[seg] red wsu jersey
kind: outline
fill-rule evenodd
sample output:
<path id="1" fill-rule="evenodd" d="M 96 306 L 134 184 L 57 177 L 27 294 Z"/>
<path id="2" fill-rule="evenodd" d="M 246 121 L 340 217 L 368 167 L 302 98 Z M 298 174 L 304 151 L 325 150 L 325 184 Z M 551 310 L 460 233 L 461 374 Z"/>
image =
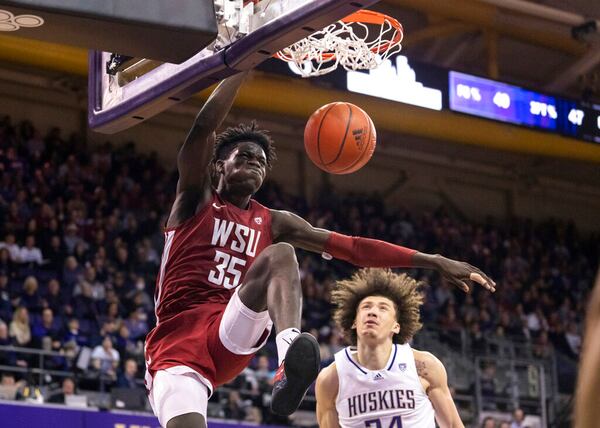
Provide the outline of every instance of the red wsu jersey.
<path id="1" fill-rule="evenodd" d="M 151 388 L 153 374 L 158 370 L 173 368 L 190 368 L 207 380 L 209 388 L 227 382 L 241 372 L 253 355 L 237 356 L 226 350 L 220 342 L 218 334 L 220 321 L 224 311 L 236 287 L 241 284 L 247 271 L 259 253 L 272 243 L 270 210 L 251 199 L 248 209 L 244 210 L 225 202 L 215 194 L 203 209 L 178 227 L 165 229 L 165 243 L 155 293 L 157 324 L 146 338 L 145 351 L 147 370 L 146 385 Z"/>
<path id="2" fill-rule="evenodd" d="M 260 252 L 272 243 L 271 230 L 271 215 L 269 209 L 251 199 L 248 209 L 244 210 L 224 201 L 215 192 L 212 198 L 196 215 L 177 227 L 165 229 L 165 242 L 155 294 L 157 325 L 183 311 L 191 309 L 199 305 L 214 303 L 226 304 L 230 299 L 236 287 L 241 284 L 249 267 Z"/>

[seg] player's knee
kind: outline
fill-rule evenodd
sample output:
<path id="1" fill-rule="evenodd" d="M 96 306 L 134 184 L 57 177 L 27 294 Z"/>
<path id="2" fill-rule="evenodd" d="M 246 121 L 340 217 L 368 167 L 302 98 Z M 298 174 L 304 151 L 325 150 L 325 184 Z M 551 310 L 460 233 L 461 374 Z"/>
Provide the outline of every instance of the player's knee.
<path id="1" fill-rule="evenodd" d="M 296 268 L 298 264 L 294 247 L 287 243 L 277 243 L 269 246 L 265 251 L 268 251 L 268 258 L 271 265 L 271 268 L 276 267 L 289 267 Z"/>
<path id="2" fill-rule="evenodd" d="M 187 413 L 173 418 L 168 421 L 166 428 L 207 428 L 206 420 L 205 420 L 204 416 L 198 413 Z"/>

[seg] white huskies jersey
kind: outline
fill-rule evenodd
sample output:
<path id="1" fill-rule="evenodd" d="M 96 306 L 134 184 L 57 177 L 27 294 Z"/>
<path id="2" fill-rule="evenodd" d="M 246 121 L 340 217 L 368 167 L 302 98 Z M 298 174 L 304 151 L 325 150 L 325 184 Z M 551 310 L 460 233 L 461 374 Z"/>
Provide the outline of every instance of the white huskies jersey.
<path id="1" fill-rule="evenodd" d="M 334 354 L 339 382 L 339 388 L 336 404 L 340 426 L 344 428 L 435 428 L 434 410 L 423 388 L 417 373 L 413 352 L 409 344 L 399 345 L 395 344 L 385 368 L 381 370 L 370 370 L 361 366 L 355 359 L 356 349 L 348 347 Z"/>

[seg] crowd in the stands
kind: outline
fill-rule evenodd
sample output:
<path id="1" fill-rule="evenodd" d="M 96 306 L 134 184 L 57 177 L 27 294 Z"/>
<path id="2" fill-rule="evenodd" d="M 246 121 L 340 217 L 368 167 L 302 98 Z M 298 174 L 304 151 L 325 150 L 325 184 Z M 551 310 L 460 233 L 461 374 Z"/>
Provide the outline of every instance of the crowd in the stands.
<path id="1" fill-rule="evenodd" d="M 64 386 L 61 377 L 46 376 L 44 381 L 57 383 L 59 396 L 75 382 L 78 388 L 109 391 L 112 387 L 143 388 L 143 340 L 154 323 L 153 290 L 162 250 L 162 224 L 173 200 L 177 175 L 171 166 L 165 167 L 154 153 L 141 153 L 132 143 L 117 147 L 108 143 L 90 148 L 79 135 L 64 136 L 57 127 L 42 135 L 30 122 L 12 123 L 8 116 L 0 117 L 0 344 L 51 351 L 43 356 L 0 348 L 0 365 L 20 368 L 15 374 L 2 377 L 20 380 L 33 392 L 39 381 L 30 371 L 39 366 L 42 357 L 44 369 L 73 373 Z M 309 201 L 290 195 L 273 183 L 267 183 L 256 197 L 269 207 L 293 210 L 316 226 L 350 234 L 379 238 L 424 251 L 467 261 L 489 274 L 499 285 L 495 295 L 477 290 L 467 295 L 444 283 L 434 272 L 410 271 L 431 285 L 425 289 L 426 301 L 421 313 L 425 324 L 451 337 L 466 333 L 474 351 L 483 351 L 488 337 L 502 337 L 532 344 L 536 356 L 543 358 L 557 351 L 575 360 L 579 356 L 585 304 L 598 263 L 598 236 L 579 234 L 574 224 L 552 219 L 539 225 L 523 219 L 477 223 L 456 218 L 441 208 L 434 212 L 412 213 L 404 207 L 388 206 L 378 195 L 342 195 L 325 188 L 317 200 Z M 329 295 L 336 278 L 352 273 L 352 266 L 298 251 L 304 297 L 303 327 L 320 338 L 324 365 L 344 345 L 339 331 L 331 324 Z M 221 413 L 230 419 L 264 420 L 269 384 L 275 368 L 274 347 L 270 343 L 227 393 L 218 395 L 224 402 Z"/>

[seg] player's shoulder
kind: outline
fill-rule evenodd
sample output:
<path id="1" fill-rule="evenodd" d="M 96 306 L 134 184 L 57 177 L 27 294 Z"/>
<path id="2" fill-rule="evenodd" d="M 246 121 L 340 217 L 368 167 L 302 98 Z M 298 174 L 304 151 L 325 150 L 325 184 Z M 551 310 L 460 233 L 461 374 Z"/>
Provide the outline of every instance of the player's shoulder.
<path id="1" fill-rule="evenodd" d="M 419 376 L 431 381 L 438 380 L 446 376 L 445 368 L 441 360 L 433 354 L 429 352 L 412 349 L 415 361 L 415 365 Z"/>
<path id="2" fill-rule="evenodd" d="M 339 387 L 339 379 L 336 365 L 335 361 L 328 366 L 321 370 L 317 378 L 316 383 L 317 395 L 331 396 L 335 397 L 337 395 Z"/>
<path id="3" fill-rule="evenodd" d="M 442 362 L 433 354 L 431 352 L 418 350 L 413 348 L 411 348 L 415 359 L 416 360 L 427 362 L 433 364 L 442 364 Z"/>
<path id="4" fill-rule="evenodd" d="M 290 228 L 293 223 L 295 215 L 289 211 L 270 208 L 266 208 L 269 210 L 272 221 L 272 226 L 276 235 L 282 233 L 288 232 Z"/>
<path id="5" fill-rule="evenodd" d="M 331 364 L 321 370 L 319 374 L 317 379 L 322 379 L 322 381 L 330 381 L 338 378 L 336 362 L 332 362 Z"/>
<path id="6" fill-rule="evenodd" d="M 291 216 L 292 213 L 289 211 L 271 208 L 265 207 L 266 208 L 270 211 L 271 214 L 274 219 L 277 218 L 277 219 Z"/>

